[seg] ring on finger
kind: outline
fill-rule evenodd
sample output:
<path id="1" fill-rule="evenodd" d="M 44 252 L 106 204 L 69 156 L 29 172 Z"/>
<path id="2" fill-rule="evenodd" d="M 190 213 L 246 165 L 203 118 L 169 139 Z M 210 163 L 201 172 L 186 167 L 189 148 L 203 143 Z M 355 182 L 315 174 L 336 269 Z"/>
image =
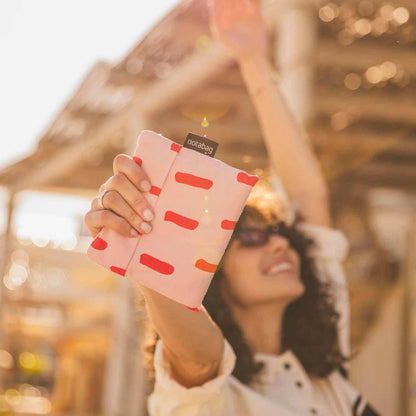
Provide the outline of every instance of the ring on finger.
<path id="1" fill-rule="evenodd" d="M 98 204 L 101 209 L 108 209 L 104 206 L 103 202 L 103 199 L 105 195 L 108 191 L 109 190 L 103 189 L 99 194 L 97 197 L 98 199 Z"/>

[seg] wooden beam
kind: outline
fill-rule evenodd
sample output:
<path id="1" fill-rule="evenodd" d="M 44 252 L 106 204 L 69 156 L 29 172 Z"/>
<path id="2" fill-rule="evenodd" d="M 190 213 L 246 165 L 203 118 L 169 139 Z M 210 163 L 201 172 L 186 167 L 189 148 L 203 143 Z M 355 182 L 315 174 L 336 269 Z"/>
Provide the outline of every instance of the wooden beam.
<path id="1" fill-rule="evenodd" d="M 415 0 L 390 0 L 389 2 L 392 6 L 397 7 L 406 7 L 412 15 L 416 13 L 416 5 L 414 1 Z M 381 5 L 385 4 L 387 2 L 384 0 L 374 0 L 374 3 Z"/>
<path id="2" fill-rule="evenodd" d="M 99 126 L 97 128 L 92 136 L 86 138 L 81 142 L 78 141 L 71 146 L 64 147 L 55 153 L 48 163 L 47 163 L 40 169 L 31 171 L 29 176 L 25 176 L 14 183 L 9 185 L 15 192 L 43 185 L 57 177 L 68 174 L 81 162 L 86 159 L 89 152 L 98 147 L 104 146 L 111 140 L 111 132 L 117 130 L 124 120 L 122 116 L 109 118 Z"/>
<path id="3" fill-rule="evenodd" d="M 161 113 L 176 104 L 185 97 L 189 97 L 228 66 L 232 64 L 233 60 L 223 47 L 213 42 L 212 48 L 200 53 L 195 53 L 187 58 L 176 68 L 168 79 L 158 81 L 147 88 L 138 95 L 130 110 L 130 117 L 140 117 L 144 114 Z M 42 169 L 31 171 L 30 176 L 22 178 L 9 186 L 18 190 L 24 189 L 48 183 L 54 177 L 68 174 L 85 156 L 88 151 L 95 147 L 105 146 L 110 139 L 109 130 L 115 129 L 121 123 L 128 123 L 128 119 L 119 115 L 114 118 L 110 118 L 99 127 L 93 136 L 86 138 L 82 143 L 78 142 L 71 147 L 62 148 Z M 382 119 L 394 122 L 414 123 L 414 115 L 411 106 L 399 105 L 392 106 L 390 98 L 382 101 L 364 98 L 348 98 L 347 103 L 342 102 L 335 97 L 322 97 L 318 102 L 318 111 L 328 114 L 345 109 L 349 105 L 353 106 L 356 111 L 363 112 L 368 118 Z M 274 5 L 266 1 L 263 5 L 268 23 L 275 20 L 274 12 L 280 7 L 285 7 L 285 3 Z M 334 59 L 335 55 L 324 48 L 317 55 L 329 60 Z M 237 95 L 244 96 L 244 91 L 229 99 L 235 106 L 242 102 L 235 99 Z M 405 62 L 416 71 L 415 65 L 406 54 Z M 385 59 L 392 60 L 392 55 L 389 50 L 386 56 L 381 55 L 381 61 Z M 363 49 L 363 54 L 373 56 L 373 50 Z M 309 3 L 318 6 L 323 3 L 316 0 Z M 345 59 L 342 54 L 337 53 L 337 59 Z M 384 54 L 383 47 L 377 53 Z M 248 108 L 243 100 L 243 107 Z M 345 60 L 351 62 L 350 57 Z M 403 56 L 393 55 L 398 58 Z"/>
<path id="4" fill-rule="evenodd" d="M 357 182 L 380 186 L 388 186 L 400 188 L 411 188 L 414 190 L 416 186 L 416 166 L 408 165 L 399 165 L 385 162 L 379 163 L 372 162 L 365 165 L 352 172 L 352 179 Z"/>
<path id="5" fill-rule="evenodd" d="M 55 153 L 53 157 L 40 169 L 31 171 L 30 176 L 24 176 L 8 186 L 16 192 L 21 190 L 44 185 L 51 181 L 55 178 L 67 174 L 86 158 L 87 153 L 97 147 L 104 147 L 111 139 L 111 131 L 116 130 L 122 124 L 129 124 L 129 119 L 143 118 L 144 113 L 149 114 L 156 112 L 160 112 L 173 105 L 184 96 L 191 94 L 196 88 L 221 71 L 232 62 L 230 57 L 222 46 L 214 44 L 210 49 L 204 52 L 194 54 L 176 69 L 169 78 L 155 83 L 149 88 L 136 96 L 130 108 L 126 111 L 127 115 L 125 116 L 119 114 L 113 117 L 109 117 L 95 130 L 93 135 L 85 138 L 82 142 L 78 141 L 70 147 L 65 147 Z"/>
<path id="6" fill-rule="evenodd" d="M 214 76 L 224 70 L 223 69 L 232 63 L 232 58 L 225 50 L 225 48 L 218 44 L 213 44 L 207 51 L 200 53 L 195 53 L 190 56 L 180 65 L 172 73 L 169 78 L 157 82 L 143 92 L 136 104 L 137 110 L 146 115 L 150 115 L 154 113 L 164 111 L 175 104 L 184 97 L 194 94 L 195 89 L 198 89 Z"/>
<path id="7" fill-rule="evenodd" d="M 9 295 L 8 301 L 13 302 L 19 302 L 28 303 L 33 302 L 45 304 L 52 303 L 52 304 L 63 303 L 80 302 L 109 304 L 110 302 L 114 300 L 115 295 L 110 292 L 91 290 L 85 288 L 79 289 L 74 289 L 64 288 L 62 291 L 49 293 L 45 291 L 41 293 L 34 293 L 26 294 L 18 293 Z"/>
<path id="8" fill-rule="evenodd" d="M 97 188 L 93 187 L 75 187 L 59 186 L 45 185 L 35 186 L 35 187 L 31 188 L 32 191 L 43 192 L 53 194 L 76 196 L 80 196 L 88 198 L 93 198 L 97 193 Z"/>
<path id="9" fill-rule="evenodd" d="M 315 125 L 309 130 L 314 144 L 320 147 L 324 152 L 326 149 L 336 151 L 352 151 L 359 152 L 363 150 L 368 151 L 374 150 L 378 152 L 394 152 L 395 154 L 416 155 L 416 135 L 413 139 L 407 137 L 408 130 L 404 128 L 398 128 L 395 132 L 377 131 L 368 128 L 346 129 L 342 131 L 336 131 L 332 129 L 319 127 Z"/>
<path id="10" fill-rule="evenodd" d="M 352 71 L 361 72 L 372 66 L 381 64 L 386 61 L 394 62 L 402 67 L 412 75 L 416 75 L 416 61 L 414 58 L 414 48 L 399 46 L 401 47 L 393 47 L 376 41 L 368 42 L 361 41 L 348 46 L 344 46 L 332 40 L 322 39 L 318 43 L 318 47 L 316 53 L 316 61 L 319 66 L 327 66 L 342 67 Z"/>
<path id="11" fill-rule="evenodd" d="M 75 266 L 81 268 L 89 268 L 93 269 L 96 265 L 93 261 L 86 256 L 84 251 L 80 251 L 57 249 L 49 247 L 40 247 L 31 244 L 25 247 L 25 251 L 27 251 L 31 259 L 37 260 L 48 259 L 48 264 L 55 265 L 66 266 L 70 268 Z M 80 236 L 80 246 L 84 246 L 87 247 L 91 242 L 91 237 Z M 14 237 L 13 242 L 13 247 L 19 247 L 19 243 Z M 101 273 L 103 272 L 97 268 L 97 273 Z M 108 271 L 109 279 L 111 278 L 111 273 Z"/>
<path id="12" fill-rule="evenodd" d="M 337 95 L 323 89 L 318 89 L 316 97 L 316 110 L 317 114 L 331 115 L 341 111 L 359 116 L 362 120 L 371 120 L 395 123 L 400 123 L 413 126 L 415 122 L 415 114 L 416 100 L 393 99 L 386 94 L 385 95 L 366 93 L 361 93 Z"/>
<path id="13" fill-rule="evenodd" d="M 240 120 L 240 117 L 225 116 L 223 119 L 212 121 L 207 128 L 202 127 L 201 123 L 187 118 L 175 111 L 167 114 L 162 117 L 152 120 L 151 125 L 158 133 L 171 135 L 168 137 L 179 137 L 183 141 L 189 131 L 201 135 L 205 135 L 215 141 L 219 142 L 222 146 L 231 142 L 238 142 L 239 145 L 243 145 L 246 143 L 263 143 L 262 134 L 257 123 L 247 123 L 246 120 Z"/>

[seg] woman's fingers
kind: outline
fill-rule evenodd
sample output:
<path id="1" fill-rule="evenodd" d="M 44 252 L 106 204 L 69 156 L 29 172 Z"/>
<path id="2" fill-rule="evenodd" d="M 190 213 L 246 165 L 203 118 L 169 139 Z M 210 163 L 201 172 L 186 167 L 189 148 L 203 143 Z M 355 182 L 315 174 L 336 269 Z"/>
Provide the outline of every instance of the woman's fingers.
<path id="1" fill-rule="evenodd" d="M 150 221 L 154 218 L 154 213 L 153 209 L 142 193 L 148 192 L 151 188 L 150 180 L 139 164 L 128 155 L 120 154 L 114 158 L 113 166 L 114 174 L 105 184 L 105 189 L 109 191 L 113 190 L 118 192 L 129 206 L 145 221 Z M 103 203 L 106 208 L 109 196 L 115 200 L 109 202 L 113 205 L 108 207 L 123 216 L 129 221 L 133 219 L 131 211 L 127 209 L 125 205 L 117 207 L 118 200 L 107 192 L 103 198 Z"/>
<path id="2" fill-rule="evenodd" d="M 138 190 L 130 181 L 125 174 L 120 172 L 116 174 L 107 182 L 106 189 L 107 191 L 102 199 L 103 204 L 105 208 L 111 209 L 115 212 L 124 217 L 129 221 L 132 219 L 132 210 L 144 220 L 151 221 L 154 216 L 153 210 L 141 191 Z M 115 194 L 121 195 L 123 201 Z"/>
<path id="3" fill-rule="evenodd" d="M 107 191 L 102 198 L 103 210 L 99 204 L 98 197 L 93 199 L 91 205 L 91 210 L 85 215 L 84 220 L 93 237 L 100 232 L 103 227 L 107 227 L 127 236 L 136 236 L 132 232 L 133 229 L 140 233 L 146 233 L 150 232 L 152 228 L 148 221 L 152 220 L 154 216 L 153 209 L 144 196 L 142 192 L 148 192 L 151 188 L 151 184 L 149 178 L 141 167 L 141 163 L 140 159 L 134 160 L 131 156 L 120 154 L 115 157 L 113 162 L 114 176 L 110 177 L 104 184 L 100 186 L 99 193 L 105 189 Z"/>
<path id="4" fill-rule="evenodd" d="M 135 237 L 138 235 L 136 230 L 123 218 L 111 211 L 106 209 L 100 209 L 98 210 L 92 210 L 88 211 L 84 217 L 84 221 L 89 230 L 92 237 L 95 238 L 98 233 L 100 232 L 103 227 L 109 228 L 114 230 L 120 234 L 129 237 Z"/>
<path id="5" fill-rule="evenodd" d="M 137 211 L 133 210 L 129 203 L 126 202 L 125 198 L 121 195 L 119 191 L 115 190 L 110 190 L 106 192 L 102 200 L 105 210 L 109 211 L 118 216 L 122 217 L 132 227 L 141 233 L 146 233 L 150 232 L 152 228 L 151 226 L 142 216 L 138 215 Z M 96 201 L 93 204 L 93 209 L 101 209 L 98 206 L 98 200 L 96 197 Z M 146 204 L 144 209 L 148 209 L 147 207 L 147 203 L 144 199 L 144 197 L 142 197 Z M 143 211 L 142 207 L 139 211 Z"/>
<path id="6" fill-rule="evenodd" d="M 136 188 L 143 192 L 148 192 L 151 188 L 151 182 L 149 178 L 141 167 L 139 163 L 141 163 L 139 159 L 137 159 L 137 163 L 132 157 L 124 154 L 118 154 L 113 161 L 113 169 L 115 176 L 119 173 L 123 173 L 130 181 Z"/>

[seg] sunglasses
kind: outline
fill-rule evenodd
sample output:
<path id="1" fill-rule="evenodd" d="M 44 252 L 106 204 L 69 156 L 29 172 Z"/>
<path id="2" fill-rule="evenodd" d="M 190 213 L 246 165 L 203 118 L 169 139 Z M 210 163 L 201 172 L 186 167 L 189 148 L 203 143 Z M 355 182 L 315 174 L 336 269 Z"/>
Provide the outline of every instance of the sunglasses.
<path id="1" fill-rule="evenodd" d="M 234 238 L 238 239 L 243 246 L 252 247 L 258 247 L 264 245 L 268 242 L 271 235 L 282 235 L 284 224 L 285 223 L 281 222 L 280 223 L 273 225 L 268 226 L 267 228 L 251 227 L 243 227 L 235 232 Z"/>

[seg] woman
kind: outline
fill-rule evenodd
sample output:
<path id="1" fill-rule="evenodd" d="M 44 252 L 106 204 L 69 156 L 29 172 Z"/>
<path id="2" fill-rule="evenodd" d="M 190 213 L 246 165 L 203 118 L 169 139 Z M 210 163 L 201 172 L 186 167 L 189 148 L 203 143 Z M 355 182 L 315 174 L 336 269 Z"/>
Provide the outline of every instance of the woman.
<path id="1" fill-rule="evenodd" d="M 334 297 L 345 297 L 345 282 L 341 263 L 346 254 L 347 244 L 343 234 L 331 228 L 327 189 L 318 164 L 273 82 L 272 70 L 267 58 L 267 37 L 256 1 L 213 0 L 210 5 L 212 29 L 217 39 L 226 46 L 237 60 L 258 114 L 270 159 L 298 213 L 296 221 L 290 225 L 283 223 L 276 195 L 257 185 L 245 207 L 199 312 L 193 311 L 139 284 L 148 314 L 157 334 L 149 348 L 155 371 L 155 387 L 148 401 L 149 415 L 281 416 L 318 414 L 330 416 L 353 415 L 377 415 L 346 378 L 347 342 L 337 334 L 348 329 L 347 306 L 335 308 Z M 144 171 L 128 155 L 117 155 L 114 161 L 114 174 L 100 190 L 106 189 L 99 205 L 99 198 L 94 199 L 85 221 L 93 237 L 105 226 L 129 237 L 131 231 L 151 232 L 152 209 L 143 196 L 150 188 L 150 182 Z M 337 281 L 342 287 L 329 287 L 324 281 Z"/>

